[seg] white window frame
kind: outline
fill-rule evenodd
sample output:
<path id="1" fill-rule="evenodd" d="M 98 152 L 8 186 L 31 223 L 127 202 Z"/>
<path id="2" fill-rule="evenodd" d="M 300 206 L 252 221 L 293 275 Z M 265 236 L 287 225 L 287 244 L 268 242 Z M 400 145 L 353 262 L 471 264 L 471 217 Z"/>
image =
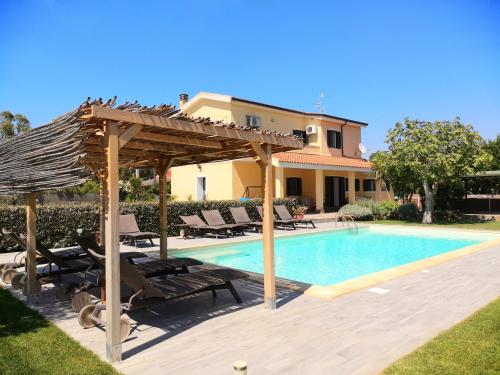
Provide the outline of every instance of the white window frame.
<path id="1" fill-rule="evenodd" d="M 208 191 L 208 179 L 207 175 L 197 175 L 195 181 L 196 200 L 197 201 L 202 201 L 207 199 Z M 200 178 L 204 178 L 205 180 L 205 186 L 204 197 L 201 199 L 199 199 L 199 180 Z"/>

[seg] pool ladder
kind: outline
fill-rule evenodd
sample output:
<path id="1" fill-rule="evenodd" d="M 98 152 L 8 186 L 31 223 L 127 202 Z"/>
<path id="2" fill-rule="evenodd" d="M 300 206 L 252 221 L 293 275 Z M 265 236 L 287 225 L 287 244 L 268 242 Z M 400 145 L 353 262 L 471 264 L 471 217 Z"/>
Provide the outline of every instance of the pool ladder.
<path id="1" fill-rule="evenodd" d="M 347 226 L 350 232 L 353 232 L 358 233 L 358 229 L 359 229 L 357 224 L 354 220 L 352 216 L 350 215 L 342 214 L 344 215 L 340 215 L 340 218 L 343 223 Z M 338 223 L 339 216 L 337 216 L 337 221 Z"/>

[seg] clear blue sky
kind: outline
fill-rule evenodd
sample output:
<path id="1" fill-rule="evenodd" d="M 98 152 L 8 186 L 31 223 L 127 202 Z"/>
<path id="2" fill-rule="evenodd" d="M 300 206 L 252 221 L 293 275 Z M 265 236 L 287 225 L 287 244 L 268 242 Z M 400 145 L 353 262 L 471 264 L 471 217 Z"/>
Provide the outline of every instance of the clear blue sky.
<path id="1" fill-rule="evenodd" d="M 0 0 L 0 109 L 23 113 L 37 126 L 81 103 L 87 96 L 107 98 L 116 94 L 120 100 L 138 100 L 144 104 L 176 103 L 180 92 L 211 91 L 312 112 L 321 91 L 325 93 L 323 104 L 326 113 L 368 122 L 370 126 L 363 132 L 363 141 L 371 151 L 383 148 L 387 129 L 406 116 L 430 120 L 451 119 L 457 115 L 474 126 L 487 139 L 500 133 L 500 1 L 328 1 L 181 1 L 122 1 Z"/>

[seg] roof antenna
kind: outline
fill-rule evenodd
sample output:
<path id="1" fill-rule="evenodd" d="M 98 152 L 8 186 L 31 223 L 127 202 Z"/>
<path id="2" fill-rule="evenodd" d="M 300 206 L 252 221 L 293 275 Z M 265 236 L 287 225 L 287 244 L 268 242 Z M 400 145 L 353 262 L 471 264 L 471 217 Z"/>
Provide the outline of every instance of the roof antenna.
<path id="1" fill-rule="evenodd" d="M 319 100 L 314 104 L 315 110 L 316 108 L 316 113 L 324 114 L 324 110 L 323 103 L 322 103 L 325 96 L 325 95 L 322 91 L 319 96 Z"/>

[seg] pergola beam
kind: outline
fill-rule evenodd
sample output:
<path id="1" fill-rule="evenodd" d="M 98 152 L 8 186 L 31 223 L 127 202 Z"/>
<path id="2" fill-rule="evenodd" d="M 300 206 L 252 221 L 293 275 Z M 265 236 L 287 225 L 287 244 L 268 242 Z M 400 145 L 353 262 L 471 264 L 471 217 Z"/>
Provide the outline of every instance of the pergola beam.
<path id="1" fill-rule="evenodd" d="M 199 134 L 244 140 L 251 142 L 258 142 L 278 145 L 295 148 L 303 148 L 302 141 L 291 137 L 281 137 L 276 135 L 263 132 L 255 132 L 214 125 L 209 126 L 203 123 L 165 117 L 138 112 L 125 111 L 96 105 L 92 105 L 90 113 L 87 117 L 105 120 L 117 121 L 154 127 L 162 129 L 170 129 L 190 133 Z"/>
<path id="2" fill-rule="evenodd" d="M 134 124 L 126 130 L 120 135 L 119 140 L 119 147 L 120 149 L 124 146 L 142 130 L 143 126 L 138 124 Z"/>
<path id="3" fill-rule="evenodd" d="M 214 141 L 201 139 L 191 138 L 183 136 L 163 135 L 165 134 L 154 133 L 140 132 L 133 137 L 133 138 L 137 140 L 151 141 L 161 143 L 175 144 L 204 147 L 208 148 L 221 149 L 223 146 L 221 142 Z"/>

